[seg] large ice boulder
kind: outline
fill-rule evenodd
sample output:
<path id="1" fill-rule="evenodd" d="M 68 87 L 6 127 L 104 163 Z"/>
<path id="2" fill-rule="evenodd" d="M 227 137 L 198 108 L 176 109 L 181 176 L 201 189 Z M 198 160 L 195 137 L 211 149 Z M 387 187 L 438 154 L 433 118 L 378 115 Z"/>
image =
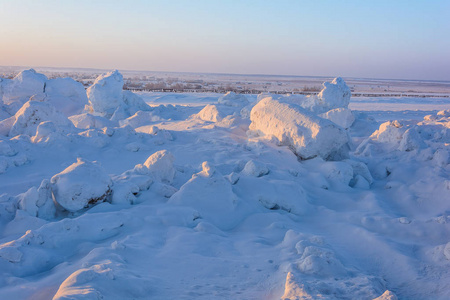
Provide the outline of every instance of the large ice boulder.
<path id="1" fill-rule="evenodd" d="M 324 105 L 331 109 L 343 107 L 343 108 L 347 108 L 349 104 L 351 96 L 351 92 L 350 88 L 346 85 L 345 81 L 340 77 L 336 77 L 331 83 L 327 82 L 322 83 L 324 87 L 318 95 L 318 99 L 322 101 Z"/>
<path id="2" fill-rule="evenodd" d="M 30 100 L 23 105 L 15 115 L 15 116 L 10 119 L 5 120 L 0 123 L 4 123 L 6 121 L 13 122 L 9 132 L 9 136 L 13 137 L 20 134 L 25 134 L 31 136 L 35 135 L 37 127 L 41 122 L 50 121 L 61 129 L 65 128 L 69 129 L 73 127 L 72 123 L 61 113 L 58 112 L 52 105 L 47 102 L 32 101 Z"/>
<path id="3" fill-rule="evenodd" d="M 252 109 L 250 118 L 252 122 L 250 125 L 250 129 L 266 136 L 275 138 L 278 144 L 288 146 L 298 156 L 302 159 L 307 159 L 319 156 L 325 159 L 335 159 L 348 156 L 348 145 L 349 139 L 348 135 L 343 128 L 330 121 L 317 116 L 296 104 L 288 103 L 268 97 L 262 100 Z"/>
<path id="4" fill-rule="evenodd" d="M 45 90 L 46 96 L 45 100 L 52 104 L 57 110 L 61 112 L 68 117 L 76 114 L 80 114 L 88 103 L 85 87 L 81 83 L 76 81 L 71 78 L 56 78 L 47 81 Z"/>
<path id="5" fill-rule="evenodd" d="M 151 109 L 143 100 L 142 98 L 130 91 L 124 91 L 122 90 L 124 83 L 122 73 L 121 75 L 117 70 L 101 75 L 95 80 L 94 84 L 87 89 L 87 95 L 91 112 L 104 117 L 111 118 L 111 120 L 118 121 L 127 118 L 132 115 L 141 110 L 146 111 Z"/>
<path id="6" fill-rule="evenodd" d="M 9 105 L 14 102 L 18 102 L 20 107 L 24 103 L 29 100 L 30 97 L 34 95 L 42 95 L 45 93 L 47 78 L 45 75 L 37 73 L 34 69 L 29 69 L 21 72 L 17 75 L 11 80 L 5 81 L 3 85 L 3 104 Z"/>
<path id="7" fill-rule="evenodd" d="M 402 124 L 399 121 L 395 120 L 393 121 L 388 121 L 381 124 L 378 130 L 375 131 L 370 137 L 370 138 L 379 142 L 384 143 L 393 144 L 397 146 L 402 139 L 403 135 L 406 131 L 407 127 Z"/>
<path id="8" fill-rule="evenodd" d="M 120 106 L 123 101 L 123 97 L 122 90 L 124 83 L 122 73 L 121 75 L 116 69 L 115 71 L 100 75 L 95 81 L 92 86 L 87 89 L 87 95 L 90 105 L 95 113 L 99 114 L 103 116 L 111 117 L 115 110 Z"/>
<path id="9" fill-rule="evenodd" d="M 241 107 L 245 106 L 249 104 L 249 102 L 246 96 L 242 94 L 237 94 L 233 92 L 227 92 L 226 94 L 218 98 L 218 103 L 223 105 L 235 107 Z"/>
<path id="10" fill-rule="evenodd" d="M 331 110 L 338 108 L 348 108 L 349 103 L 351 96 L 351 91 L 342 78 L 338 77 L 331 82 L 323 82 L 323 88 L 317 96 L 315 95 L 305 96 L 295 95 L 294 94 L 292 98 L 298 102 L 303 107 L 313 112 L 318 113 L 324 113 Z"/>
<path id="11" fill-rule="evenodd" d="M 96 203 L 105 201 L 111 193 L 112 182 L 109 176 L 102 167 L 94 163 L 82 160 L 83 159 L 78 158 L 77 162 L 71 165 L 61 172 L 55 175 L 51 178 L 52 190 L 54 200 L 65 209 L 72 212 L 77 211 Z"/>

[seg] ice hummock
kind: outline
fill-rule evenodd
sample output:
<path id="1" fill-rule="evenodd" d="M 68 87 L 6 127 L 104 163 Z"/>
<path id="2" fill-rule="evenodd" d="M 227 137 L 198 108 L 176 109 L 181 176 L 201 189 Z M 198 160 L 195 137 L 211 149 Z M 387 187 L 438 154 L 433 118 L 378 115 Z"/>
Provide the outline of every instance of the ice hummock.
<path id="1" fill-rule="evenodd" d="M 431 112 L 402 112 L 387 123 L 371 118 L 381 113 L 352 111 L 348 107 L 348 91 L 340 79 L 326 85 L 320 96 L 278 95 L 246 95 L 249 104 L 239 95 L 209 95 L 208 108 L 198 94 L 167 94 L 175 100 L 184 99 L 199 106 L 169 105 L 149 108 L 139 95 L 116 88 L 120 105 L 105 112 L 80 112 L 84 99 L 78 84 L 68 80 L 56 81 L 45 79 L 45 93 L 36 93 L 6 104 L 1 101 L 0 141 L 0 298 L 11 299 L 60 299 L 90 297 L 99 298 L 204 298 L 247 299 L 350 298 L 372 299 L 449 298 L 447 286 L 450 255 L 449 224 L 450 113 L 446 110 Z M 252 109 L 269 112 L 254 119 L 257 130 L 249 130 Z M 11 80 L 0 81 L 2 98 Z M 334 143 L 345 135 L 347 139 L 342 149 Z M 424 115 L 422 120 L 407 120 L 410 114 Z M 300 161 L 295 154 L 297 147 L 307 158 Z M 372 102 L 381 107 L 383 101 L 373 98 Z M 302 139 L 311 143 L 300 147 Z M 9 134 L 16 120 L 15 133 Z"/>
<path id="2" fill-rule="evenodd" d="M 86 91 L 89 102 L 89 111 L 95 114 L 117 121 L 121 119 L 124 119 L 132 115 L 141 110 L 150 110 L 150 107 L 138 96 L 130 91 L 124 91 L 123 88 L 124 83 L 122 74 L 116 70 L 111 72 L 100 75 Z"/>
<path id="3" fill-rule="evenodd" d="M 106 201 L 111 193 L 112 182 L 109 176 L 102 167 L 94 163 L 80 159 L 78 159 L 76 163 L 74 163 L 61 172 L 55 175 L 51 179 L 51 187 L 54 200 L 65 209 L 71 212 L 75 212 L 98 202 Z"/>
<path id="4" fill-rule="evenodd" d="M 252 109 L 250 118 L 252 122 L 249 128 L 258 134 L 266 136 L 268 138 L 275 138 L 278 144 L 288 146 L 297 155 L 302 159 L 310 159 L 318 156 L 327 159 L 346 157 L 348 153 L 349 148 L 348 144 L 349 140 L 347 132 L 339 126 L 325 119 L 319 117 L 297 105 L 268 97 L 260 101 Z"/>

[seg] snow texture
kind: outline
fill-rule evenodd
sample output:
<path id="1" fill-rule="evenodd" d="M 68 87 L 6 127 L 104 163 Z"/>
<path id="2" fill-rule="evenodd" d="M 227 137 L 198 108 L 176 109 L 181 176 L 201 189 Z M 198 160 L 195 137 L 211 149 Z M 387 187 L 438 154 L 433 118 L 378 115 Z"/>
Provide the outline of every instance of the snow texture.
<path id="1" fill-rule="evenodd" d="M 289 147 L 302 159 L 310 159 L 318 156 L 327 159 L 346 156 L 348 149 L 348 138 L 347 134 L 342 128 L 327 120 L 321 118 L 294 104 L 284 103 L 270 97 L 262 100 L 255 105 L 251 112 L 251 122 L 250 129 L 269 137 L 274 137 L 279 145 L 285 145 Z"/>
<path id="2" fill-rule="evenodd" d="M 235 107 L 241 107 L 245 106 L 249 104 L 249 102 L 246 96 L 241 94 L 237 94 L 233 92 L 227 92 L 226 94 L 218 98 L 218 103 L 223 105 Z"/>
<path id="3" fill-rule="evenodd" d="M 112 182 L 110 178 L 101 167 L 94 163 L 78 159 L 77 162 L 71 165 L 61 172 L 55 175 L 51 179 L 51 187 L 54 200 L 65 209 L 72 212 L 80 210 L 89 206 L 89 205 L 108 200 L 111 190 Z"/>
<path id="4" fill-rule="evenodd" d="M 49 79 L 29 69 L 12 79 L 0 79 L 0 299 L 367 299 L 384 300 L 407 299 L 449 299 L 450 235 L 450 112 L 447 98 L 436 100 L 432 110 L 420 108 L 427 98 L 391 98 L 350 99 L 350 91 L 342 79 L 336 78 L 316 96 L 170 93 L 134 93 L 122 90 L 123 77 L 116 71 L 100 76 L 86 92 L 72 79 Z M 401 111 L 390 111 L 385 104 L 389 101 L 407 108 Z M 87 111 L 81 111 L 88 100 Z"/>
<path id="5" fill-rule="evenodd" d="M 47 102 L 40 102 L 31 100 L 26 102 L 14 116 L 14 122 L 11 127 L 8 135 L 11 137 L 21 134 L 29 135 L 30 136 L 34 136 L 38 127 L 41 122 L 50 121 L 57 126 L 70 130 L 72 123 L 62 114 L 57 111 L 52 105 Z"/>
<path id="6" fill-rule="evenodd" d="M 107 118 L 116 121 L 126 118 L 141 110 L 150 110 L 150 107 L 137 95 L 129 91 L 122 91 L 124 83 L 122 74 L 115 70 L 115 71 L 100 75 L 95 81 L 87 90 L 87 95 L 90 106 L 90 112 Z"/>

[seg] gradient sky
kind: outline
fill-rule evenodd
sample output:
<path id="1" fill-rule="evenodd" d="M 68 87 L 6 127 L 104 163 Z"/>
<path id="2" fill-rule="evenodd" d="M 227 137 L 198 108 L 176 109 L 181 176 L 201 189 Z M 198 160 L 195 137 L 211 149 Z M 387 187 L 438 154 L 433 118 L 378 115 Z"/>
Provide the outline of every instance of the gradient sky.
<path id="1" fill-rule="evenodd" d="M 318 0 L 274 0 L 268 1 L 224 0 L 108 1 L 80 0 L 0 0 L 0 65 L 36 67 L 40 66 L 97 68 L 131 70 L 264 74 L 341 76 L 413 79 L 450 80 L 450 1 L 446 0 L 377 0 L 332 1 Z"/>

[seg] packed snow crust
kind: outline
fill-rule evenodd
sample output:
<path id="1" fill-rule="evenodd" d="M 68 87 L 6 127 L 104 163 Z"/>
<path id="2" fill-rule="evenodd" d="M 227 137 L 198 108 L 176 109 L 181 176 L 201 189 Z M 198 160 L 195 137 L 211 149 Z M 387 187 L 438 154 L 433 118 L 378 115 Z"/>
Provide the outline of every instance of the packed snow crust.
<path id="1" fill-rule="evenodd" d="M 26 70 L 12 79 L 0 79 L 0 299 L 384 299 L 449 299 L 450 274 L 450 110 L 436 111 L 411 119 L 405 111 L 404 119 L 376 120 L 369 111 L 363 113 L 349 109 L 350 89 L 340 77 L 326 84 L 318 96 L 214 94 L 207 103 L 192 94 L 168 94 L 176 104 L 182 99 L 198 105 L 147 105 L 141 96 L 122 90 L 124 77 L 117 71 L 101 75 L 86 91 L 73 79 L 49 79 L 33 70 Z"/>

